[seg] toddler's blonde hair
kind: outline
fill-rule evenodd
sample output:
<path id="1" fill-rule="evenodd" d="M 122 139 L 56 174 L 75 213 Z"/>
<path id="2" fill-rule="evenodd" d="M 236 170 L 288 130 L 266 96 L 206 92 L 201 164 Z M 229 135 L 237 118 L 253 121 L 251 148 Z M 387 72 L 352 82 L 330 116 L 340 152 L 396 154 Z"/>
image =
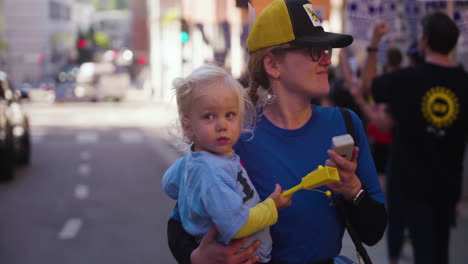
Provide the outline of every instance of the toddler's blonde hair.
<path id="1" fill-rule="evenodd" d="M 185 78 L 176 78 L 173 82 L 173 87 L 176 91 L 176 97 L 179 119 L 179 124 L 183 129 L 183 119 L 189 116 L 193 102 L 197 99 L 197 97 L 203 94 L 203 89 L 215 84 L 222 85 L 235 91 L 239 99 L 239 113 L 242 118 L 242 132 L 246 132 L 253 133 L 253 127 L 255 115 L 255 110 L 244 88 L 235 78 L 222 68 L 218 66 L 210 64 L 204 64 L 196 69 L 189 75 Z M 190 143 L 188 139 L 184 136 L 184 140 Z"/>

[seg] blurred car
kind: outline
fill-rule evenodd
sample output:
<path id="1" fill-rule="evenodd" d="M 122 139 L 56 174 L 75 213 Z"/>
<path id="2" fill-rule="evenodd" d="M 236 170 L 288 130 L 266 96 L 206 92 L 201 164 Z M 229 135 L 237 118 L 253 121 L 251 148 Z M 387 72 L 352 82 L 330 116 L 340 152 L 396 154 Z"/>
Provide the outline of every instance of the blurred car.
<path id="1" fill-rule="evenodd" d="M 69 64 L 67 65 L 61 69 L 56 77 L 57 81 L 57 83 L 72 82 L 76 81 L 76 78 L 79 71 L 80 66 L 76 64 Z"/>
<path id="2" fill-rule="evenodd" d="M 9 108 L 9 98 L 13 97 L 11 91 L 0 89 L 0 179 L 5 180 L 13 178 L 14 169 L 15 163 L 15 157 L 13 139 L 12 131 L 8 116 Z"/>
<path id="3" fill-rule="evenodd" d="M 126 95 L 130 85 L 130 75 L 128 71 L 125 67 L 119 66 L 114 66 L 114 70 L 112 72 L 103 74 L 100 77 L 98 83 L 98 96 L 100 100 L 110 99 L 116 101 L 120 101 L 124 99 Z"/>
<path id="4" fill-rule="evenodd" d="M 56 84 L 54 92 L 54 96 L 55 102 L 61 102 L 74 101 L 76 98 L 75 93 L 76 81 L 76 77 L 79 70 L 79 66 L 75 64 L 69 64 L 71 65 L 66 65 L 63 69 L 58 72 L 56 79 Z"/>
<path id="5" fill-rule="evenodd" d="M 6 112 L 6 121 L 10 130 L 7 134 L 11 134 L 13 142 L 14 157 L 19 164 L 28 164 L 30 161 L 31 151 L 31 147 L 29 123 L 28 117 L 22 105 L 20 93 L 15 93 L 5 72 L 0 71 L 0 87 L 5 97 L 7 107 Z"/>
<path id="6" fill-rule="evenodd" d="M 124 99 L 128 91 L 131 84 L 131 77 L 127 66 L 119 59 L 121 56 L 121 52 L 112 50 L 107 50 L 103 55 L 102 61 L 96 62 L 88 62 L 81 64 L 80 68 L 76 75 L 75 97 L 95 101 L 99 101 L 109 99 L 116 101 L 120 101 Z M 122 52 L 122 54 L 127 54 L 128 53 Z"/>
<path id="7" fill-rule="evenodd" d="M 75 86 L 76 86 L 75 82 L 71 81 L 64 81 L 66 82 L 62 82 L 58 83 L 55 89 L 55 97 L 54 95 L 55 102 L 62 102 L 73 101 L 75 97 L 74 92 Z"/>
<path id="8" fill-rule="evenodd" d="M 28 99 L 34 102 L 42 102 L 53 103 L 55 100 L 55 91 L 56 85 L 55 81 L 51 78 L 47 78 L 33 83 L 30 87 L 27 88 L 28 94 Z M 26 86 L 30 86 L 27 83 Z"/>
<path id="9" fill-rule="evenodd" d="M 74 91 L 75 96 L 80 99 L 95 101 L 97 101 L 97 90 L 96 86 L 98 79 L 100 68 L 95 66 L 98 64 L 91 62 L 86 62 L 81 65 L 78 72 L 76 76 L 76 85 Z"/>
<path id="10" fill-rule="evenodd" d="M 32 84 L 28 82 L 24 82 L 24 83 L 14 85 L 14 89 L 19 92 L 21 100 L 22 99 L 29 99 L 29 94 L 33 88 Z"/>

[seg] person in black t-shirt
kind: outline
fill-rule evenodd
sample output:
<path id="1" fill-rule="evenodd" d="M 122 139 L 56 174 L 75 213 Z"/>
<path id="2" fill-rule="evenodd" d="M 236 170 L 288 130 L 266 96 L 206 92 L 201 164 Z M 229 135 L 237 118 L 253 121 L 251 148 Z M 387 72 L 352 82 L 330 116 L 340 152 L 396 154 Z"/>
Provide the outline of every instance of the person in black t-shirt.
<path id="1" fill-rule="evenodd" d="M 386 22 L 379 21 L 375 23 L 371 40 L 367 49 L 367 54 L 364 65 L 361 84 L 360 86 L 356 86 L 351 89 L 351 93 L 355 101 L 360 108 L 367 122 L 367 133 L 377 171 L 383 190 L 386 191 L 385 185 L 386 179 L 385 173 L 389 157 L 392 134 L 389 129 L 392 125 L 392 119 L 388 118 L 382 118 L 381 115 L 388 115 L 387 110 L 387 105 L 383 103 L 376 104 L 370 95 L 370 87 L 374 79 L 382 78 L 377 75 L 377 56 L 379 44 L 381 40 L 388 31 L 388 26 Z M 404 234 L 406 227 L 404 222 L 397 221 L 389 222 L 386 233 L 389 263 L 393 264 L 397 264 L 404 241 Z M 396 48 L 389 48 L 386 53 L 386 60 L 383 66 L 383 74 L 391 72 L 399 69 L 402 61 L 402 54 L 400 50 Z M 417 52 L 417 46 L 412 45 L 408 51 L 407 55 L 410 61 L 409 65 L 414 66 L 418 57 Z"/>
<path id="2" fill-rule="evenodd" d="M 387 175 L 387 185 L 389 222 L 405 220 L 408 226 L 414 253 L 415 263 L 449 263 L 449 248 L 450 228 L 455 222 L 456 207 L 461 197 L 462 166 L 464 152 L 468 136 L 468 90 L 465 86 L 468 82 L 468 75 L 462 68 L 452 61 L 449 55 L 455 48 L 460 32 L 455 23 L 446 14 L 436 12 L 425 16 L 422 20 L 422 32 L 419 44 L 424 53 L 426 62 L 417 66 L 396 71 L 382 76 L 372 82 L 372 95 L 377 103 L 387 103 L 391 114 L 386 117 L 394 124 L 390 163 Z"/>
<path id="3" fill-rule="evenodd" d="M 339 57 L 339 64 L 335 70 L 337 75 L 334 79 L 330 81 L 330 92 L 325 101 L 325 105 L 332 106 L 338 106 L 347 108 L 353 111 L 365 122 L 359 107 L 356 103 L 351 94 L 352 87 L 359 84 L 360 70 L 357 61 L 356 57 L 352 54 L 352 50 L 348 47 L 340 50 Z"/>

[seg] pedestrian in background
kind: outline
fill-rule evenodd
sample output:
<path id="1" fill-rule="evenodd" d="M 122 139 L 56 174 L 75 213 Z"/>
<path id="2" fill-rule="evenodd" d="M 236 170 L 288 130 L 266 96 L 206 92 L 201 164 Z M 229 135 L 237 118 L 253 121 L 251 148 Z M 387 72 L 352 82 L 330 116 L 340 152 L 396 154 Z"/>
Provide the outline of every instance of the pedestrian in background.
<path id="1" fill-rule="evenodd" d="M 367 125 L 367 132 L 371 146 L 372 152 L 380 182 L 385 193 L 386 191 L 385 183 L 386 179 L 385 172 L 388 164 L 392 134 L 393 119 L 386 117 L 388 114 L 388 106 L 384 103 L 376 104 L 370 94 L 371 83 L 374 79 L 385 78 L 385 74 L 399 69 L 402 59 L 402 53 L 396 48 L 391 48 L 386 51 L 386 60 L 382 72 L 383 75 L 378 75 L 377 62 L 377 54 L 380 41 L 388 31 L 388 27 L 386 23 L 380 21 L 375 23 L 370 43 L 366 50 L 367 54 L 364 65 L 361 85 L 355 86 L 351 91 L 354 98 L 368 122 Z M 387 234 L 388 257 L 391 263 L 396 263 L 399 257 L 404 240 L 404 234 L 406 226 L 400 218 L 399 221 L 388 221 Z M 393 217 L 392 220 L 397 220 Z"/>
<path id="2" fill-rule="evenodd" d="M 377 55 L 379 44 L 383 37 L 388 31 L 388 27 L 386 23 L 382 21 L 377 21 L 374 26 L 373 31 L 369 45 L 366 49 L 367 55 L 365 59 L 363 70 L 362 79 L 351 88 L 351 94 L 366 122 L 366 128 L 375 164 L 382 187 L 385 192 L 385 170 L 388 158 L 389 145 L 392 138 L 391 133 L 388 129 L 389 125 L 385 123 L 386 119 L 379 116 L 386 115 L 387 107 L 385 104 L 375 104 L 370 92 L 370 85 L 375 78 L 381 78 L 378 73 L 377 60 Z M 381 72 L 386 73 L 399 69 L 402 61 L 402 54 L 400 50 L 396 48 L 389 48 L 386 52 L 386 59 Z"/>
<path id="3" fill-rule="evenodd" d="M 323 193 L 328 190 L 344 198 L 346 210 L 362 242 L 368 245 L 374 245 L 382 238 L 386 225 L 385 198 L 379 184 L 364 128 L 361 121 L 354 112 L 350 112 L 355 131 L 355 147 L 350 161 L 330 149 L 332 137 L 348 133 L 339 107 L 323 107 L 310 104 L 311 99 L 329 94 L 328 69 L 331 63 L 332 48 L 349 47 L 353 39 L 348 35 L 325 32 L 312 5 L 308 0 L 275 0 L 262 11 L 251 29 L 247 43 L 250 55 L 248 68 L 251 82 L 249 94 L 258 111 L 259 120 L 256 124 L 253 138 L 241 138 L 234 147 L 262 200 L 274 190 L 276 182 L 286 189 L 296 186 L 305 175 L 322 165 L 337 167 L 340 177 L 339 182 L 320 187 L 318 191 L 300 191 L 294 195 L 292 205 L 279 212 L 278 222 L 270 228 L 273 240 L 272 263 L 316 263 L 331 264 L 340 253 L 345 226 L 342 217 L 331 199 Z M 179 222 L 171 218 L 168 225 L 168 235 L 172 254 L 185 256 L 193 263 L 253 263 L 251 256 L 238 252 L 239 244 L 225 246 L 205 237 L 195 251 L 190 236 L 181 230 Z"/>
<path id="4" fill-rule="evenodd" d="M 388 104 L 391 115 L 385 115 L 394 126 L 387 185 L 389 221 L 402 221 L 407 224 L 413 248 L 415 264 L 449 263 L 449 250 L 450 228 L 454 225 L 456 218 L 456 207 L 461 197 L 462 169 L 463 157 L 468 135 L 468 75 L 463 69 L 451 60 L 450 55 L 457 43 L 460 31 L 452 19 L 445 14 L 436 12 L 424 16 L 421 23 L 423 30 L 418 44 L 425 56 L 425 63 L 392 72 L 373 81 L 372 94 L 376 102 Z"/>
<path id="5" fill-rule="evenodd" d="M 322 106 L 338 106 L 350 109 L 358 115 L 362 120 L 363 116 L 359 107 L 351 94 L 353 86 L 360 85 L 361 69 L 356 56 L 355 56 L 350 46 L 339 50 L 339 62 L 336 68 L 331 67 L 330 70 L 336 72 L 334 80 L 330 80 L 330 93 L 322 99 Z"/>

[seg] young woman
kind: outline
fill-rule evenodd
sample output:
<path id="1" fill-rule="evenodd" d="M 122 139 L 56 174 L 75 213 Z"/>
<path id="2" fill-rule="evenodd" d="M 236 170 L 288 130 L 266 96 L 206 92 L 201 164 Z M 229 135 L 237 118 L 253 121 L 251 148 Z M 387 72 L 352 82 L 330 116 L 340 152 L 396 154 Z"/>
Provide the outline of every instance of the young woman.
<path id="1" fill-rule="evenodd" d="M 320 188 L 322 192 L 328 190 L 345 199 L 345 209 L 362 242 L 372 246 L 382 238 L 386 225 L 386 213 L 384 205 L 384 196 L 379 183 L 363 126 L 358 117 L 351 111 L 355 134 L 355 147 L 351 160 L 347 160 L 330 149 L 332 137 L 348 133 L 339 108 L 320 107 L 310 104 L 311 99 L 326 95 L 329 91 L 328 74 L 332 48 L 346 47 L 352 43 L 352 36 L 324 32 L 313 6 L 306 0 L 275 0 L 258 16 L 250 32 L 247 45 L 250 53 L 249 70 L 251 85 L 249 93 L 258 110 L 258 116 L 253 139 L 240 139 L 234 147 L 261 198 L 266 198 L 274 189 L 277 182 L 286 190 L 297 185 L 306 174 L 321 165 L 334 166 L 339 170 L 340 181 Z M 345 228 L 343 220 L 332 199 L 320 192 L 300 191 L 294 195 L 292 205 L 279 212 L 278 222 L 270 228 L 273 241 L 272 263 L 332 263 L 341 250 L 341 243 Z M 190 242 L 190 237 L 181 229 L 176 210 L 174 216 L 169 222 L 168 229 L 169 244 L 174 256 L 182 263 L 255 263 L 257 256 L 251 256 L 258 244 L 254 244 L 244 251 L 238 252 L 240 241 L 227 246 L 221 245 L 214 240 L 215 229 L 211 230 L 198 246 Z"/>

